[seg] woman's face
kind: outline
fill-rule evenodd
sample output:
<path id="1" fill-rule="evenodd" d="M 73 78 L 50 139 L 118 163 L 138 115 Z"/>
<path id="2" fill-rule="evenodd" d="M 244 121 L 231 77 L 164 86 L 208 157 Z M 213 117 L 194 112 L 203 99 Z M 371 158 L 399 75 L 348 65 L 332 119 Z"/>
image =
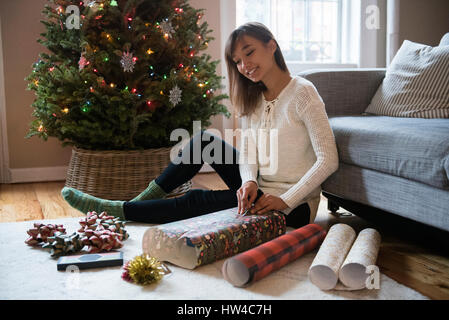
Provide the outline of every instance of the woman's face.
<path id="1" fill-rule="evenodd" d="M 276 44 L 274 40 L 270 40 L 266 45 L 261 41 L 249 36 L 243 35 L 236 43 L 232 58 L 239 72 L 247 78 L 254 82 L 263 81 L 271 69 L 277 65 L 274 59 L 274 53 L 276 50 Z"/>

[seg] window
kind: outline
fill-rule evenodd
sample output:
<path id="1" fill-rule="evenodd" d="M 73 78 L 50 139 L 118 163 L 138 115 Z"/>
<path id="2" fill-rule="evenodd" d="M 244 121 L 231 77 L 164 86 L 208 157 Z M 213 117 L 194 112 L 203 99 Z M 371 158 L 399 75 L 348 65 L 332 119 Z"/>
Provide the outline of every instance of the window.
<path id="1" fill-rule="evenodd" d="M 281 48 L 286 61 L 292 71 L 298 71 L 315 65 L 319 67 L 325 66 L 357 66 L 358 60 L 358 31 L 360 23 L 359 6 L 359 1 L 351 0 L 236 0 L 236 22 L 237 26 L 250 21 L 257 21 L 266 25 L 273 33 Z"/>

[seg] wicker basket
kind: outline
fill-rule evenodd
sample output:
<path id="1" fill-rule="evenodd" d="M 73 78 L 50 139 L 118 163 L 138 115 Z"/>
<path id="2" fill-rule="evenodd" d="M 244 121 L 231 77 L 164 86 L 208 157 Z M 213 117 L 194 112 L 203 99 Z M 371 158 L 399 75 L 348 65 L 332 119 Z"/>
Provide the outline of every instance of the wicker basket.
<path id="1" fill-rule="evenodd" d="M 129 200 L 135 197 L 146 188 L 151 181 L 161 174 L 170 162 L 170 155 L 171 147 L 165 148 L 149 149 L 142 151 L 94 151 L 77 148 L 73 148 L 65 185 L 97 197 L 112 200 Z M 192 182 L 190 180 L 168 193 L 167 198 L 175 197 L 183 194 L 190 190 L 192 186 Z"/>

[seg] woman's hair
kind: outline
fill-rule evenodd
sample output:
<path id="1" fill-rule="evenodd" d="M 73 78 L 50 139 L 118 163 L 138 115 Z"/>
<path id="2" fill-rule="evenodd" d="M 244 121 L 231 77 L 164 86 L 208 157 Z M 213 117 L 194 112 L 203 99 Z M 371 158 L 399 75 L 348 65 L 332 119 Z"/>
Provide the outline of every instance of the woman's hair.
<path id="1" fill-rule="evenodd" d="M 225 49 L 225 55 L 229 80 L 229 89 L 231 102 L 236 110 L 239 117 L 249 115 L 253 113 L 257 106 L 261 93 L 267 90 L 266 86 L 261 81 L 254 83 L 239 72 L 235 63 L 232 58 L 236 43 L 245 35 L 256 39 L 260 41 L 266 46 L 271 39 L 275 41 L 277 48 L 274 54 L 276 64 L 277 64 L 282 71 L 287 71 L 287 67 L 280 48 L 271 31 L 264 25 L 258 22 L 250 22 L 240 26 L 232 32 L 227 41 Z"/>

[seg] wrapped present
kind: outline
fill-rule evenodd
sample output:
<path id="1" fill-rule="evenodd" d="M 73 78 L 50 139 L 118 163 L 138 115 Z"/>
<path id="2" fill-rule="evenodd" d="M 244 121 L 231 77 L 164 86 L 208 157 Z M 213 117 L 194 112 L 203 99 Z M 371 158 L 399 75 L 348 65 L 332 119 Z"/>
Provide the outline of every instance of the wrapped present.
<path id="1" fill-rule="evenodd" d="M 284 234 L 286 230 L 286 223 L 284 214 L 274 210 L 262 215 L 249 215 L 243 216 L 237 214 L 237 207 L 217 212 L 171 223 L 151 227 L 144 233 L 142 245 L 144 253 L 157 258 L 161 261 L 165 261 L 189 269 L 193 269 L 199 266 L 214 262 L 221 259 L 229 257 L 257 246 Z"/>

